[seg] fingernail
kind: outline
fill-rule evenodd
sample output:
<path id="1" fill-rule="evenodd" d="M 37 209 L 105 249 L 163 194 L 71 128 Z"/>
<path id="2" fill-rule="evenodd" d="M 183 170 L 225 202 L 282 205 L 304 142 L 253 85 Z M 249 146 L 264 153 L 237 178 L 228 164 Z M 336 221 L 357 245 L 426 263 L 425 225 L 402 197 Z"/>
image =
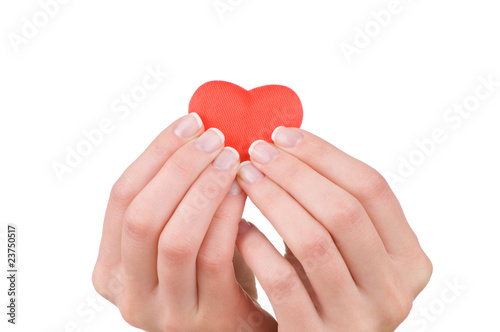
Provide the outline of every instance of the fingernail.
<path id="1" fill-rule="evenodd" d="M 242 190 L 237 181 L 235 179 L 234 182 L 232 184 L 228 193 L 229 196 L 235 196 L 239 194 Z"/>
<path id="2" fill-rule="evenodd" d="M 235 166 L 239 159 L 239 153 L 233 148 L 229 147 L 225 147 L 218 156 L 213 163 L 214 167 L 220 170 L 229 170 L 231 169 Z"/>
<path id="3" fill-rule="evenodd" d="M 273 132 L 272 136 L 272 140 L 278 145 L 282 147 L 288 148 L 292 148 L 298 145 L 303 139 L 303 135 L 299 132 L 295 130 L 281 126 L 276 128 Z"/>
<path id="4" fill-rule="evenodd" d="M 241 178 L 246 182 L 250 184 L 252 184 L 256 183 L 262 179 L 264 178 L 264 174 L 263 174 L 256 168 L 252 165 L 250 161 L 246 161 L 240 164 L 240 166 L 239 173 Z"/>
<path id="5" fill-rule="evenodd" d="M 245 220 L 243 219 L 242 218 L 239 224 L 238 231 L 238 235 L 241 235 L 247 232 L 251 229 L 252 225 Z"/>
<path id="6" fill-rule="evenodd" d="M 266 164 L 272 161 L 279 155 L 279 151 L 270 144 L 266 142 L 261 140 L 256 140 L 258 141 L 253 142 L 249 149 L 249 155 L 257 162 L 262 164 Z"/>
<path id="7" fill-rule="evenodd" d="M 196 147 L 200 150 L 204 152 L 209 153 L 213 152 L 219 148 L 223 144 L 225 140 L 223 133 L 218 129 L 214 128 L 210 128 L 197 139 L 195 143 Z"/>
<path id="8" fill-rule="evenodd" d="M 181 138 L 188 138 L 194 135 L 203 124 L 201 119 L 197 113 L 190 113 L 182 118 L 180 122 L 175 126 L 174 131 L 175 135 Z"/>

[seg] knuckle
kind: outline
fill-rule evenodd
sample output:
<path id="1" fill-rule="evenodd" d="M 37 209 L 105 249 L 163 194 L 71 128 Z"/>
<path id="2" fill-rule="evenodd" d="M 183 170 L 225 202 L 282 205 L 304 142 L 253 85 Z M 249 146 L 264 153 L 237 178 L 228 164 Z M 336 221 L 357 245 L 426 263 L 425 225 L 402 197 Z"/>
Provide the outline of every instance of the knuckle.
<path id="1" fill-rule="evenodd" d="M 189 239 L 185 237 L 179 237 L 175 238 L 171 236 L 169 236 L 164 239 L 160 239 L 158 251 L 165 261 L 175 263 L 179 263 L 185 261 L 188 257 L 193 257 L 198 253 L 195 247 Z"/>
<path id="2" fill-rule="evenodd" d="M 130 236 L 131 238 L 142 242 L 150 236 L 152 230 L 150 226 L 151 226 L 148 220 L 151 220 L 147 217 L 147 213 L 141 208 L 136 205 L 131 205 L 126 211 L 123 220 L 123 228 L 124 232 Z"/>
<path id="3" fill-rule="evenodd" d="M 416 273 L 417 275 L 415 285 L 415 296 L 419 294 L 423 290 L 430 280 L 433 272 L 433 265 L 431 261 L 426 254 L 422 252 L 416 260 L 416 269 L 417 269 Z"/>
<path id="4" fill-rule="evenodd" d="M 114 184 L 111 190 L 110 199 L 115 202 L 122 203 L 129 203 L 135 196 L 134 186 L 131 178 L 123 174 Z"/>
<path id="5" fill-rule="evenodd" d="M 92 282 L 93 286 L 97 293 L 104 297 L 105 298 L 109 299 L 108 293 L 104 283 L 105 278 L 103 276 L 103 271 L 97 263 L 92 274 Z"/>
<path id="6" fill-rule="evenodd" d="M 364 171 L 360 182 L 361 186 L 360 190 L 365 197 L 375 199 L 385 198 L 389 197 L 391 190 L 388 183 L 384 177 L 377 171 L 371 167 L 367 166 L 367 170 Z"/>
<path id="7" fill-rule="evenodd" d="M 350 198 L 346 198 L 335 200 L 330 206 L 328 213 L 328 220 L 333 224 L 334 228 L 339 229 L 343 231 L 347 231 L 354 230 L 358 227 L 364 215 L 364 210 L 360 203 L 354 199 Z"/>
<path id="8" fill-rule="evenodd" d="M 412 302 L 407 300 L 399 299 L 393 299 L 388 301 L 389 303 L 385 312 L 385 315 L 382 315 L 382 321 L 381 326 L 387 327 L 388 326 L 395 327 L 405 320 L 409 314 L 412 308 Z"/>
<path id="9" fill-rule="evenodd" d="M 267 282 L 269 286 L 270 292 L 270 296 L 276 304 L 283 303 L 286 299 L 289 294 L 292 294 L 301 282 L 296 272 L 290 264 L 287 268 L 282 269 L 279 273 L 275 272 L 267 277 Z"/>
<path id="10" fill-rule="evenodd" d="M 174 156 L 169 159 L 167 163 L 167 169 L 168 173 L 172 173 L 173 175 L 182 179 L 187 179 L 193 173 L 193 169 L 190 165 L 186 160 L 190 160 L 186 158 L 182 159 L 174 155 Z"/>
<path id="11" fill-rule="evenodd" d="M 224 254 L 219 252 L 215 250 L 204 250 L 199 253 L 197 260 L 197 264 L 203 268 L 207 272 L 215 274 L 225 271 L 226 268 L 232 264 L 231 260 L 228 258 Z"/>
<path id="12" fill-rule="evenodd" d="M 124 320 L 129 324 L 135 327 L 141 326 L 141 322 L 140 315 L 141 317 L 140 308 L 136 304 L 134 300 L 129 298 L 129 296 L 124 296 L 120 299 L 118 307 L 121 314 Z"/>
<path id="13" fill-rule="evenodd" d="M 421 265 L 423 266 L 422 269 L 424 273 L 425 277 L 424 278 L 425 284 L 424 286 L 428 283 L 432 275 L 433 271 L 433 265 L 430 259 L 424 254 L 424 263 Z"/>
<path id="14" fill-rule="evenodd" d="M 222 208 L 217 210 L 213 218 L 212 219 L 212 225 L 223 225 L 233 221 L 234 221 L 236 217 L 238 221 L 241 218 L 237 218 L 231 210 L 227 209 L 222 209 Z"/>
<path id="15" fill-rule="evenodd" d="M 300 246 L 300 253 L 296 253 L 301 256 L 299 257 L 304 257 L 303 261 L 303 265 L 307 270 L 311 270 L 311 269 L 328 260 L 333 253 L 333 241 L 329 235 L 319 234 L 320 235 L 308 236 L 303 242 Z"/>
<path id="16" fill-rule="evenodd" d="M 216 183 L 212 181 L 208 182 L 200 185 L 199 190 L 200 194 L 202 195 L 208 199 L 214 199 L 214 198 L 219 196 L 222 192 L 222 188 Z"/>
<path id="17" fill-rule="evenodd" d="M 193 321 L 193 327 L 194 327 L 192 331 L 234 331 L 233 323 L 227 320 L 223 320 L 217 319 L 214 315 L 212 308 L 207 309 L 201 309 L 196 316 Z M 176 330 L 167 330 L 170 331 L 178 331 Z"/>
<path id="18" fill-rule="evenodd" d="M 379 309 L 379 326 L 387 328 L 388 327 L 396 327 L 403 321 L 404 321 L 409 314 L 412 308 L 412 299 L 408 296 L 402 291 L 401 287 L 396 286 L 397 283 L 393 283 L 387 287 L 383 297 L 383 303 L 380 304 Z"/>

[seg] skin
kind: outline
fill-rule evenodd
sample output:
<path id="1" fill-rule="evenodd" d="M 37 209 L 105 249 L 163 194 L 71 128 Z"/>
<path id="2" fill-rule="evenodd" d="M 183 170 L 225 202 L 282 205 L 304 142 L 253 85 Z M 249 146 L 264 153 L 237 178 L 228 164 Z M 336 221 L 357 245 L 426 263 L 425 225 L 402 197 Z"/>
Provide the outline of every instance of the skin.
<path id="1" fill-rule="evenodd" d="M 292 128 L 287 129 L 303 136 L 298 144 L 291 148 L 277 144 L 259 143 L 251 154 L 252 164 L 243 167 L 238 178 L 239 183 L 250 198 L 272 224 L 285 241 L 288 250 L 284 258 L 254 225 L 245 232 L 237 238 L 237 245 L 242 255 L 259 280 L 269 297 L 279 324 L 279 331 L 393 331 L 408 315 L 413 301 L 429 281 L 432 271 L 431 262 L 421 248 L 415 235 L 408 224 L 398 201 L 383 177 L 369 166 L 351 157 L 327 142 L 303 130 Z M 252 185 L 243 180 L 241 174 L 244 167 L 257 168 L 262 174 L 262 179 Z M 267 163 L 256 162 L 254 156 L 270 149 L 275 151 L 274 159 Z"/>
<path id="2" fill-rule="evenodd" d="M 256 303 L 255 279 L 235 249 L 236 236 L 246 197 L 243 191 L 236 195 L 227 195 L 238 170 L 238 162 L 230 170 L 222 171 L 215 168 L 213 162 L 223 149 L 222 144 L 210 154 L 195 148 L 195 141 L 204 131 L 203 127 L 191 136 L 182 140 L 173 133 L 178 120 L 162 132 L 145 151 L 124 173 L 113 186 L 105 216 L 101 245 L 92 280 L 97 292 L 116 305 L 127 322 L 136 327 L 149 331 L 235 331 L 250 317 L 258 316 L 262 331 L 276 331 L 276 321 Z"/>
<path id="3" fill-rule="evenodd" d="M 187 138 L 176 137 L 173 130 L 182 118 L 165 129 L 124 173 L 113 186 L 106 212 L 100 249 L 92 279 L 96 290 L 119 308 L 122 315 L 129 324 L 147 331 L 282 331 L 393 331 L 407 316 L 414 299 L 427 283 L 433 269 L 407 222 L 398 201 L 381 175 L 365 164 L 347 155 L 330 144 L 303 130 L 293 128 L 304 138 L 293 148 L 270 144 L 278 153 L 270 163 L 258 163 L 253 156 L 263 150 L 258 144 L 252 151 L 252 164 L 238 168 L 239 161 L 226 171 L 214 167 L 214 160 L 226 151 L 221 143 L 213 152 L 203 152 L 196 148 L 196 140 L 206 131 L 203 126 Z M 241 219 L 247 194 L 282 237 L 288 247 L 284 258 L 257 228 Z M 257 304 L 254 273 L 269 297 L 276 315 L 276 320 Z M 255 183 L 246 182 L 244 172 L 248 166 L 261 173 L 261 179 Z M 238 193 L 229 189 L 237 183 L 244 190 Z"/>

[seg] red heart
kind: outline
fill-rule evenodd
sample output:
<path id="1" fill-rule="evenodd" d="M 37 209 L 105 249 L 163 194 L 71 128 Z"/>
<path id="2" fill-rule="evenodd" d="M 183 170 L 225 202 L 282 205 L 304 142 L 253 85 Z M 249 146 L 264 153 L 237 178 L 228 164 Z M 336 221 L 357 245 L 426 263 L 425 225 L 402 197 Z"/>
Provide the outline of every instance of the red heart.
<path id="1" fill-rule="evenodd" d="M 241 161 L 249 160 L 248 149 L 253 141 L 261 139 L 272 143 L 271 134 L 277 126 L 300 127 L 303 116 L 302 106 L 300 100 L 294 91 L 284 86 L 276 85 L 269 85 L 256 88 L 248 91 L 232 83 L 221 81 L 211 81 L 200 86 L 193 95 L 189 104 L 189 113 L 195 112 L 201 117 L 206 129 L 213 127 L 217 128 L 225 134 L 225 145 L 235 148 L 240 154 Z"/>

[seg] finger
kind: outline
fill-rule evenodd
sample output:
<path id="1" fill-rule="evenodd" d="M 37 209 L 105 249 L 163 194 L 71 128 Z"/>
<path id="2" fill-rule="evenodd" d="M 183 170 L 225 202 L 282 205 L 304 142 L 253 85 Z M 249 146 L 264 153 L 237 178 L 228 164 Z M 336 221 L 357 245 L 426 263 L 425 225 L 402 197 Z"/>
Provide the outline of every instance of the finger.
<path id="1" fill-rule="evenodd" d="M 219 130 L 211 128 L 197 139 L 186 144 L 176 151 L 166 162 L 157 174 L 136 197 L 132 202 L 124 215 L 121 246 L 122 252 L 122 269 L 131 281 L 129 288 L 141 294 L 151 290 L 158 284 L 157 273 L 158 241 L 161 232 L 188 190 L 198 177 L 220 152 L 223 146 L 224 136 Z"/>
<path id="2" fill-rule="evenodd" d="M 343 258 L 340 254 L 331 236 L 325 227 L 312 217 L 298 202 L 279 186 L 261 173 L 250 163 L 242 163 L 238 177 L 240 185 L 254 203 L 271 223 L 297 258 L 301 262 L 321 305 L 328 306 L 333 300 L 340 304 L 358 293 L 356 286 Z"/>
<path id="3" fill-rule="evenodd" d="M 282 331 L 321 331 L 321 322 L 311 299 L 295 270 L 286 259 L 282 256 L 259 230 L 253 225 L 242 221 L 239 227 L 239 234 L 237 240 L 237 247 L 246 262 L 255 274 L 271 303 L 281 330 Z"/>
<path id="4" fill-rule="evenodd" d="M 183 309 L 190 310 L 197 307 L 198 297 L 196 274 L 196 262 L 199 251 L 215 213 L 229 191 L 235 177 L 239 162 L 239 154 L 232 148 L 225 148 L 216 159 L 199 177 L 186 194 L 161 233 L 158 245 L 158 272 L 160 293 L 171 305 Z M 232 245 L 228 247 L 232 249 Z"/>
<path id="5" fill-rule="evenodd" d="M 131 202 L 137 195 L 158 172 L 170 156 L 183 145 L 189 141 L 199 136 L 203 131 L 203 125 L 199 116 L 194 112 L 177 120 L 159 134 L 159 135 L 137 159 L 126 170 L 114 185 L 111 193 L 105 216 L 98 261 L 95 267 L 106 266 L 105 270 L 119 263 L 121 255 L 120 250 L 122 222 L 125 212 Z"/>
<path id="6" fill-rule="evenodd" d="M 235 245 L 234 251 L 233 262 L 236 279 L 238 283 L 241 287 L 254 301 L 258 301 L 258 295 L 256 283 L 255 276 L 244 260 L 240 253 Z"/>
<path id="7" fill-rule="evenodd" d="M 348 155 L 334 146 L 309 132 L 295 128 L 278 127 L 273 134 L 273 139 L 279 148 L 303 161 L 319 173 L 347 191 L 361 202 L 379 234 L 389 254 L 394 257 L 403 256 L 413 256 L 416 248 L 419 248 L 418 241 L 414 233 L 407 222 L 398 200 L 381 174 L 366 164 Z"/>
<path id="8" fill-rule="evenodd" d="M 209 305 L 213 303 L 227 303 L 229 299 L 235 298 L 239 293 L 239 287 L 236 282 L 233 262 L 234 250 L 239 222 L 241 219 L 246 198 L 246 194 L 241 189 L 236 181 L 234 181 L 230 191 L 217 210 L 211 222 L 207 233 L 200 248 L 197 259 L 197 276 L 199 300 L 200 306 Z"/>
<path id="9" fill-rule="evenodd" d="M 286 191 L 303 207 L 329 231 L 356 283 L 369 289 L 378 286 L 385 281 L 385 275 L 391 263 L 383 244 L 366 212 L 361 204 L 350 194 L 315 171 L 310 167 L 290 154 L 279 150 L 269 143 L 262 141 L 256 141 L 249 149 L 252 163 L 269 178 Z M 252 199 L 255 196 L 247 192 Z M 373 273 L 379 271 L 384 273 Z"/>

